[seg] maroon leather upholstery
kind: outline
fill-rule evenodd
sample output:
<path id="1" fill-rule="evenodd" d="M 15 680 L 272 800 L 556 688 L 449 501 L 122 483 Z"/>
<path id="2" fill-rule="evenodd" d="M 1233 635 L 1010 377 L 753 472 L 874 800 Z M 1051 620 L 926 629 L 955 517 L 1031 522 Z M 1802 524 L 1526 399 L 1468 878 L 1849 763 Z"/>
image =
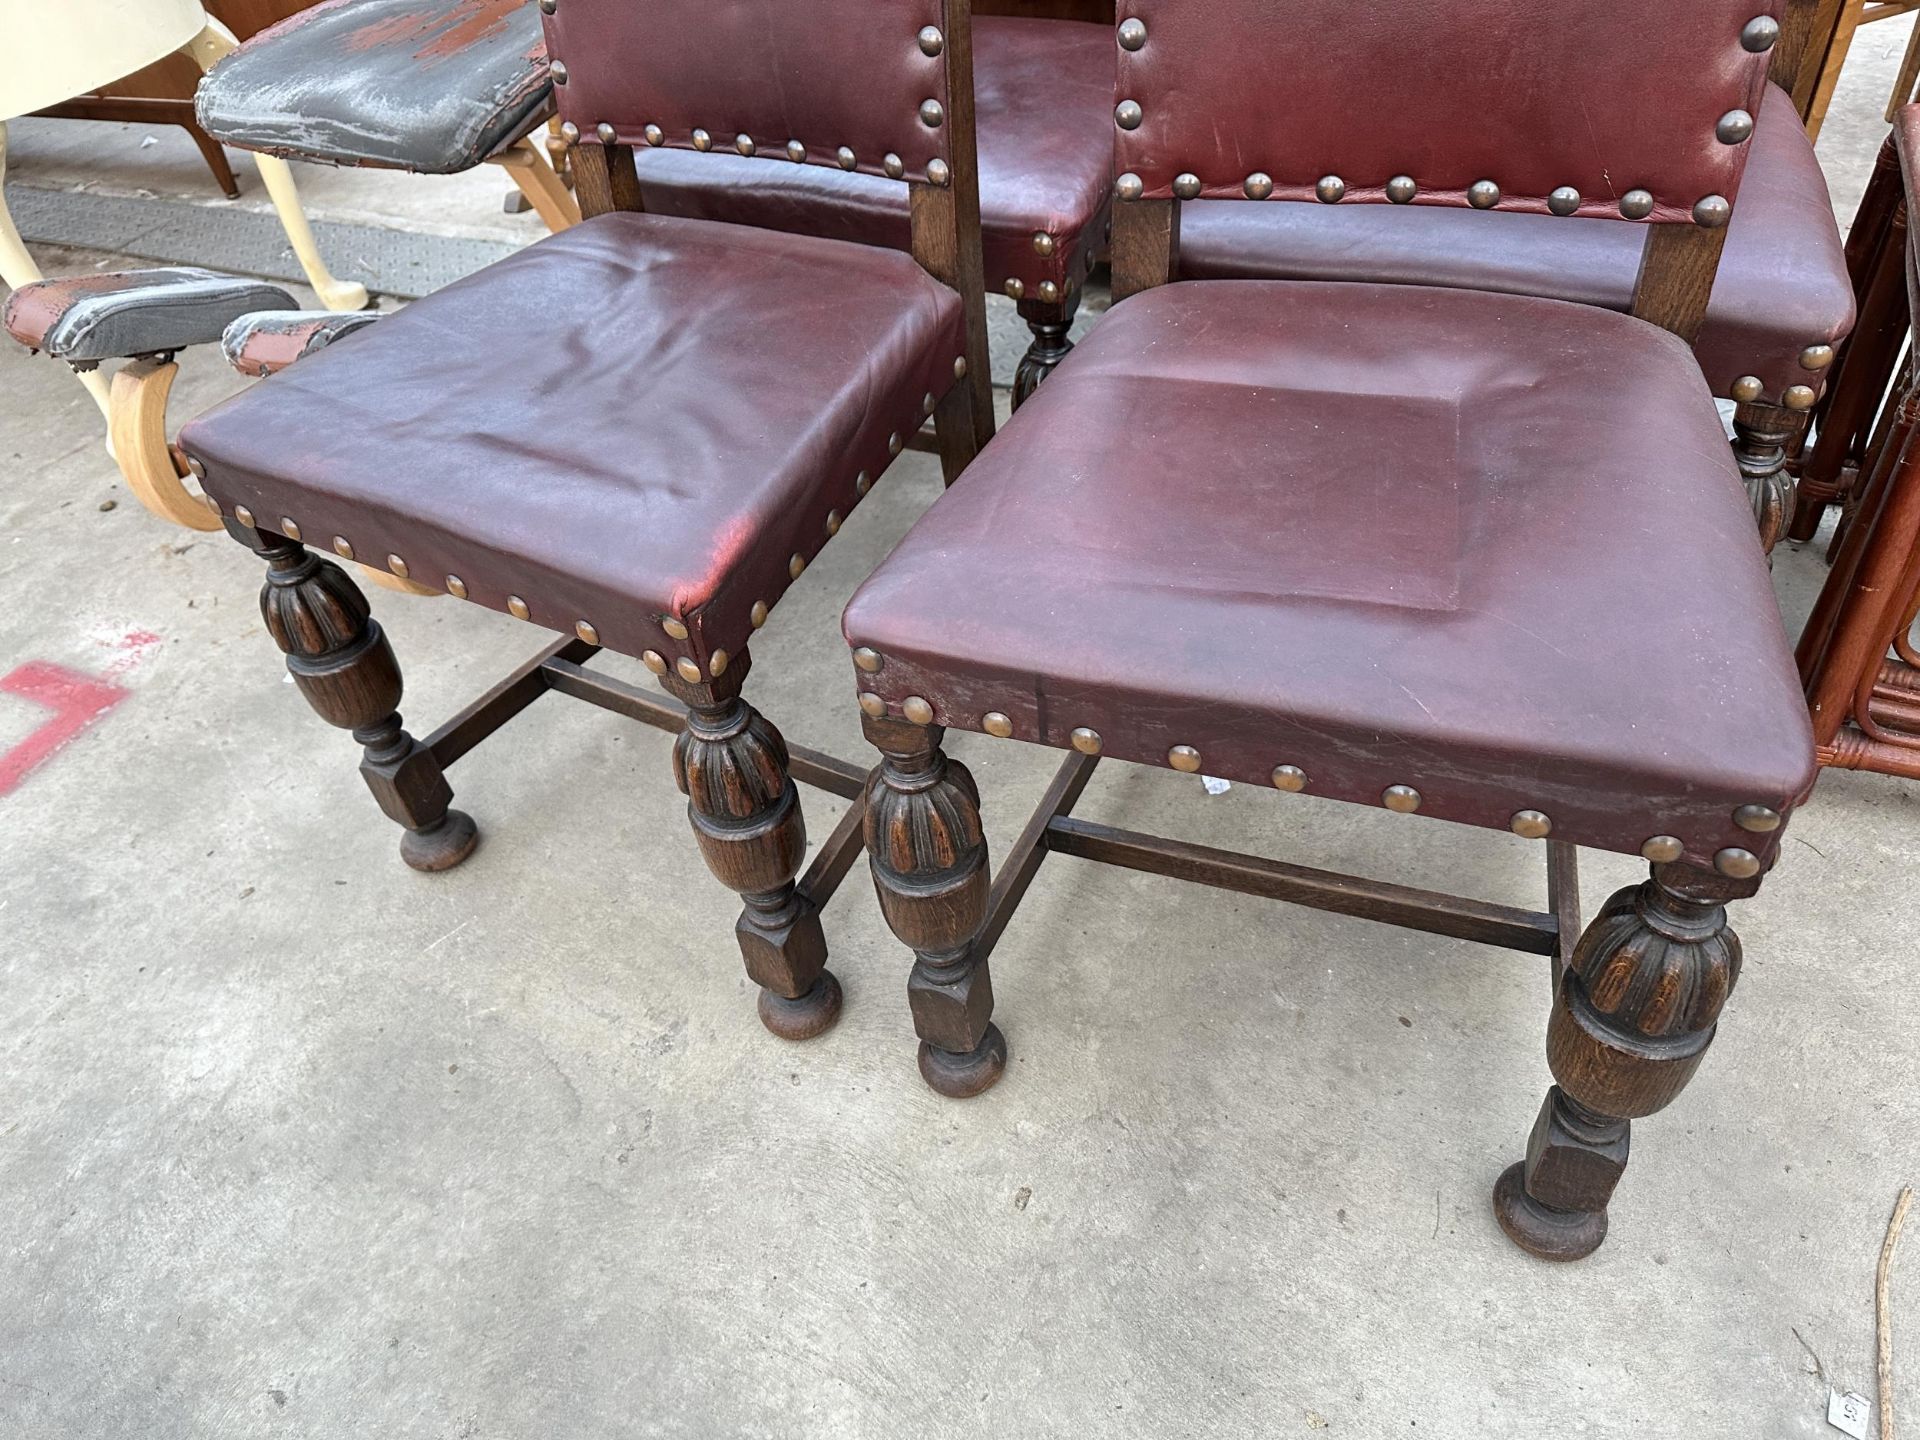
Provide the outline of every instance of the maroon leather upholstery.
<path id="1" fill-rule="evenodd" d="M 244 504 L 267 531 L 289 519 L 316 549 L 344 540 L 356 557 L 378 566 L 400 556 L 410 578 L 512 612 L 564 633 L 585 620 L 613 650 L 692 658 L 709 671 L 716 651 L 736 652 L 752 631 L 755 602 L 774 603 L 854 504 L 953 379 L 964 333 L 960 299 L 902 255 L 874 248 L 657 216 L 611 213 L 549 238 L 406 307 L 345 344 L 324 350 L 189 423 L 180 444 L 204 469 L 203 487 L 228 515 Z M 670 637 L 661 620 L 685 623 L 687 639 Z"/>
<path id="2" fill-rule="evenodd" d="M 943 118 L 949 102 L 940 43 L 921 44 L 920 33 L 929 27 L 944 40 L 947 25 L 945 0 L 807 0 L 807 4 L 741 0 L 651 0 L 561 0 L 544 19 L 558 111 L 588 136 L 609 123 L 623 144 L 649 144 L 647 126 L 658 126 L 659 144 L 700 149 L 695 131 L 709 135 L 714 149 L 730 149 L 745 135 L 760 156 L 784 157 L 791 141 L 805 146 L 804 163 L 835 166 L 843 146 L 863 174 L 887 174 L 889 155 L 899 163 L 895 178 L 926 180 L 931 161 L 950 163 L 950 125 L 923 121 L 922 107 L 933 101 Z"/>
<path id="3" fill-rule="evenodd" d="M 1166 198 L 1181 173 L 1197 175 L 1206 197 L 1239 197 L 1250 174 L 1271 176 L 1277 199 L 1311 199 L 1322 176 L 1339 175 L 1350 199 L 1380 199 L 1390 178 L 1411 175 L 1425 204 L 1466 205 L 1468 188 L 1485 179 L 1500 185 L 1502 207 L 1544 211 L 1549 192 L 1570 185 L 1582 195 L 1580 213 L 1617 216 L 1619 196 L 1636 187 L 1653 193 L 1655 221 L 1683 221 L 1708 194 L 1736 197 L 1745 146 L 1721 144 L 1715 125 L 1730 110 L 1754 111 L 1762 93 L 1769 56 L 1743 47 L 1742 30 L 1755 16 L 1779 16 L 1782 0 L 1614 0 L 1590 4 L 1542 4 L 1537 0 L 1453 0 L 1441 10 L 1428 0 L 1386 4 L 1328 0 L 1119 0 L 1119 19 L 1144 23 L 1145 42 L 1120 52 L 1118 96 L 1143 110 L 1138 128 L 1119 131 L 1117 168 L 1141 178 L 1146 198 Z"/>
<path id="4" fill-rule="evenodd" d="M 1777 838 L 1739 829 L 1733 811 L 1752 802 L 1786 812 L 1814 778 L 1811 730 L 1741 481 L 1692 355 L 1676 337 L 1627 316 L 1562 302 L 1427 288 L 1249 281 L 1162 286 L 1119 304 L 864 584 L 845 613 L 845 638 L 883 655 L 878 673 L 853 672 L 898 717 L 908 696 L 925 697 L 938 724 L 980 730 L 989 711 L 1011 717 L 1013 737 L 1065 749 L 1077 726 L 1097 730 L 1107 756 L 1166 765 L 1171 746 L 1197 747 L 1205 773 L 1264 787 L 1278 765 L 1303 768 L 1309 793 L 1375 805 L 1392 784 L 1418 789 L 1424 814 L 1502 830 L 1522 808 L 1546 812 L 1556 838 L 1632 854 L 1655 833 L 1677 835 L 1698 864 L 1733 845 L 1770 857 Z"/>
<path id="5" fill-rule="evenodd" d="M 1630 307 L 1645 239 L 1644 231 L 1597 219 L 1516 214 L 1475 215 L 1441 207 L 1263 204 L 1199 201 L 1181 207 L 1179 255 L 1181 274 L 1190 278 L 1266 278 L 1436 285 L 1570 300 L 1624 311 Z M 1707 318 L 1694 348 L 1709 382 L 1722 397 L 1745 375 L 1762 379 L 1765 399 L 1777 404 L 1791 385 L 1820 386 L 1825 373 L 1805 370 L 1799 356 L 1810 346 L 1836 343 L 1852 331 L 1855 298 L 1826 182 L 1789 95 L 1770 85 L 1758 113 L 1739 205 L 1735 207 Z"/>
<path id="6" fill-rule="evenodd" d="M 975 21 L 975 89 L 984 256 L 987 285 L 1000 291 L 1013 279 L 1030 299 L 1050 280 L 1064 292 L 1082 281 L 1105 237 L 1112 173 L 1113 38 L 1111 28 L 1070 21 L 982 18 Z M 771 167 L 736 155 L 641 146 L 636 155 L 647 210 L 904 248 L 911 242 L 906 188 L 872 176 L 813 166 Z M 1037 233 L 1052 237 L 1044 255 L 1035 245 Z"/>

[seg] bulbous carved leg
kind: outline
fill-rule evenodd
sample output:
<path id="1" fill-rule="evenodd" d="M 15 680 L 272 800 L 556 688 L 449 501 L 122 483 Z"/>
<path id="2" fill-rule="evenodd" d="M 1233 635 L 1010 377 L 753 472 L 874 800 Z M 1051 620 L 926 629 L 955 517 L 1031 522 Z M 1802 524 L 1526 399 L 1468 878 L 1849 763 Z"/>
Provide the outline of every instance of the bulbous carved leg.
<path id="1" fill-rule="evenodd" d="M 943 728 L 868 717 L 863 729 L 885 758 L 868 779 L 864 835 L 882 912 L 896 936 L 916 952 L 907 992 L 920 1044 L 918 1065 L 927 1084 L 942 1095 L 962 1099 L 985 1091 L 1000 1079 L 1008 1059 L 1005 1039 L 991 1020 L 993 997 L 988 965 L 975 952 L 975 939 L 986 917 L 990 880 L 987 848 L 981 825 L 977 788 L 965 766 L 947 759 L 939 747 Z"/>
<path id="2" fill-rule="evenodd" d="M 1726 920 L 1725 901 L 1754 893 L 1758 880 L 1733 880 L 1685 865 L 1659 865 L 1648 882 L 1615 893 L 1585 930 L 1564 975 L 1549 1022 L 1548 1059 L 1555 1081 L 1534 1127 L 1524 1161 L 1507 1169 L 1494 1189 L 1494 1209 L 1502 1228 L 1514 1242 L 1542 1259 L 1573 1260 L 1591 1254 L 1606 1237 L 1608 1202 L 1628 1162 L 1631 1120 L 1654 1114 L 1672 1102 L 1691 1078 L 1714 1035 L 1718 1017 L 1739 975 L 1742 948 Z"/>
<path id="3" fill-rule="evenodd" d="M 689 707 L 688 726 L 676 740 L 673 761 L 676 783 L 688 799 L 689 818 L 706 863 L 718 879 L 742 896 L 745 906 L 735 928 L 748 975 L 761 987 L 758 1014 L 768 1030 L 786 1040 L 805 1040 L 831 1029 L 842 1009 L 842 992 L 836 977 L 825 968 L 827 949 L 816 905 L 795 883 L 806 848 L 805 825 L 796 787 L 788 773 L 788 751 L 778 730 L 738 695 L 750 662 L 744 652 L 734 659 L 726 678 L 692 685 L 669 674 L 661 682 Z"/>
<path id="4" fill-rule="evenodd" d="M 264 535 L 228 521 L 230 532 L 267 560 L 268 576 L 259 600 L 267 629 L 287 658 L 288 671 L 314 710 L 329 723 L 350 730 L 364 748 L 361 773 L 382 811 L 405 828 L 400 853 L 410 867 L 428 872 L 450 869 L 470 856 L 478 842 L 477 827 L 467 814 L 450 808 L 452 792 L 437 759 L 405 730 L 397 708 L 403 692 L 402 677 L 394 655 L 362 592 L 339 566 L 292 541 Z"/>
<path id="5" fill-rule="evenodd" d="M 1768 405 L 1743 404 L 1736 407 L 1734 451 L 1752 503 L 1763 549 L 1770 554 L 1786 527 L 1794 507 L 1793 482 L 1787 471 L 1788 450 L 1806 424 L 1806 414 Z"/>
<path id="6" fill-rule="evenodd" d="M 1022 300 L 1017 308 L 1035 338 L 1017 366 L 1011 406 L 1017 410 L 1032 394 L 1041 382 L 1060 364 L 1074 347 L 1068 334 L 1079 305 L 1080 295 L 1076 288 L 1065 299 L 1049 303 L 1033 300 Z"/>

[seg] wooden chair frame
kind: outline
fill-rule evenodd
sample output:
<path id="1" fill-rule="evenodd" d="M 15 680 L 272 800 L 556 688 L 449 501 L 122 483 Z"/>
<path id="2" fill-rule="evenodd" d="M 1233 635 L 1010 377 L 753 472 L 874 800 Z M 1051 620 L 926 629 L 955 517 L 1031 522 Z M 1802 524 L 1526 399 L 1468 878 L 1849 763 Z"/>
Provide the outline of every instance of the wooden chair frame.
<path id="1" fill-rule="evenodd" d="M 1622 970 L 1651 975 L 1679 951 L 1691 972 L 1731 988 L 1739 951 L 1723 905 L 1758 891 L 1760 865 L 1705 870 L 1649 841 L 1650 880 L 1613 896 L 1583 931 L 1575 845 L 1546 840 L 1546 909 L 1535 911 L 1313 869 L 1080 820 L 1071 813 L 1099 763 L 1098 745 L 1068 754 L 991 882 L 977 787 L 967 769 L 943 754 L 943 726 L 888 716 L 863 715 L 863 732 L 883 758 L 869 785 L 867 846 L 881 908 L 896 935 L 915 952 L 909 987 L 923 1077 L 936 1092 L 958 1098 L 982 1093 L 1005 1073 L 1007 1042 L 994 1023 L 989 958 L 1047 855 L 1057 853 L 1550 958 L 1554 998 L 1547 1050 L 1556 1081 L 1541 1108 L 1523 1161 L 1510 1166 L 1494 1188 L 1494 1210 L 1510 1239 L 1541 1259 L 1572 1260 L 1592 1253 L 1605 1237 L 1607 1203 L 1625 1168 L 1630 1120 L 1657 1112 L 1678 1095 L 1710 1042 L 1718 1009 L 1682 1036 L 1665 1033 L 1649 1002 L 1603 1015 L 1584 998 L 1603 973 L 1622 986 Z M 1725 218 L 1651 225 L 1631 312 L 1692 344 L 1702 323 L 1726 236 Z M 1179 200 L 1128 199 L 1121 187 L 1113 225 L 1112 272 L 1115 304 L 1178 275 Z"/>
<path id="2" fill-rule="evenodd" d="M 759 1012 L 769 1031 L 795 1041 L 823 1033 L 838 1018 L 842 993 L 830 970 L 819 916 L 863 845 L 859 805 L 837 826 L 802 876 L 806 831 L 793 781 L 857 801 L 866 778 L 859 766 L 785 743 L 778 730 L 740 695 L 752 662 L 746 646 L 732 656 L 723 673 L 689 680 L 660 664 L 668 701 L 584 667 L 598 650 L 597 635 L 584 632 L 545 649 L 422 741 L 404 729 L 397 708 L 403 688 L 398 663 L 358 589 L 334 561 L 308 551 L 297 539 L 258 529 L 249 513 L 224 520 L 227 530 L 269 564 L 262 611 L 296 681 L 321 717 L 352 732 L 365 749 L 361 772 L 382 810 L 403 827 L 402 857 L 423 872 L 451 868 L 472 853 L 479 833 L 470 817 L 452 808 L 446 769 L 548 691 L 570 696 L 677 735 L 673 768 L 707 865 L 745 902 L 736 931 L 749 976 L 761 987 Z M 993 433 L 978 206 L 970 10 L 967 0 L 948 0 L 944 57 L 951 164 L 948 184 L 909 181 L 913 257 L 928 273 L 960 294 L 966 313 L 965 368 L 932 413 L 945 481 L 951 485 Z M 568 125 L 576 190 L 584 217 L 642 209 L 632 150 L 626 145 L 582 138 Z M 722 789 L 727 776 L 750 775 L 758 787 L 748 814 L 739 793 Z"/>

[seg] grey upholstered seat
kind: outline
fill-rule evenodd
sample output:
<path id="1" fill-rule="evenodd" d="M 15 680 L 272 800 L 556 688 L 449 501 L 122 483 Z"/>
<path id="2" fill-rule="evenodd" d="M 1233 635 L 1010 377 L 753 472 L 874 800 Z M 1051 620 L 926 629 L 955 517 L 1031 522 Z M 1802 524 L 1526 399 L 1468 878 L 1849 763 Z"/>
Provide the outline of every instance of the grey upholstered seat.
<path id="1" fill-rule="evenodd" d="M 167 352 L 220 339 L 227 325 L 239 316 L 258 311 L 297 309 L 295 300 L 284 289 L 264 281 L 230 276 L 195 267 L 164 267 L 128 272 L 114 272 L 38 282 L 20 287 L 9 296 L 3 318 L 6 330 L 21 343 L 73 364 L 86 365 L 110 359 Z"/>

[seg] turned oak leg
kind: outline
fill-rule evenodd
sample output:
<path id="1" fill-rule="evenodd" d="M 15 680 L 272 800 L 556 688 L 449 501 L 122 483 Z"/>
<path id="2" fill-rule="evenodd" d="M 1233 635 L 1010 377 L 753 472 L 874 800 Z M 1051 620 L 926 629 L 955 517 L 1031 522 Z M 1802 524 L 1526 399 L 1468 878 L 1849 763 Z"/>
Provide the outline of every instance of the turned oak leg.
<path id="1" fill-rule="evenodd" d="M 1786 468 L 1790 448 L 1807 423 L 1807 414 L 1769 405 L 1741 404 L 1735 410 L 1733 448 L 1752 503 L 1763 549 L 1770 555 L 1793 513 L 1793 485 Z"/>
<path id="2" fill-rule="evenodd" d="M 862 728 L 884 758 L 868 779 L 864 835 L 882 912 L 896 936 L 916 953 L 907 991 L 920 1044 L 918 1065 L 927 1084 L 942 1095 L 963 1099 L 989 1089 L 1005 1071 L 1006 1041 L 990 1020 L 994 1001 L 987 962 L 975 954 L 975 939 L 986 917 L 990 884 L 987 848 L 981 825 L 977 789 L 967 769 L 941 752 L 942 727 L 867 717 Z"/>
<path id="3" fill-rule="evenodd" d="M 450 807 L 452 791 L 436 758 L 404 729 L 397 709 L 404 687 L 397 661 L 362 592 L 339 566 L 293 541 L 255 531 L 237 521 L 227 521 L 228 531 L 267 561 L 268 575 L 261 593 L 261 610 L 270 634 L 286 656 L 289 673 L 314 710 L 329 723 L 350 730 L 365 749 L 360 772 L 381 809 L 404 828 L 401 856 L 416 871 L 448 870 L 466 859 L 477 846 L 478 832 L 471 817 Z"/>
<path id="4" fill-rule="evenodd" d="M 1630 1120 L 1654 1114 L 1672 1102 L 1691 1078 L 1714 1035 L 1718 1016 L 1740 973 L 1742 947 L 1726 920 L 1724 902 L 1754 893 L 1759 880 L 1730 880 L 1710 871 L 1673 863 L 1654 866 L 1651 880 L 1615 893 L 1584 932 L 1563 976 L 1549 1023 L 1548 1060 L 1555 1080 L 1530 1136 L 1525 1160 L 1503 1172 L 1494 1190 L 1495 1215 L 1511 1240 L 1537 1257 L 1563 1261 L 1583 1258 L 1599 1247 L 1607 1232 L 1607 1204 L 1628 1162 Z"/>
<path id="5" fill-rule="evenodd" d="M 735 930 L 748 974 L 761 988 L 757 1011 L 766 1029 L 786 1040 L 805 1040 L 823 1033 L 834 1025 L 843 1006 L 839 981 L 825 966 L 827 949 L 816 904 L 795 882 L 806 850 L 805 825 L 796 786 L 788 771 L 788 750 L 778 730 L 738 695 L 750 663 L 745 651 L 734 657 L 723 678 L 692 684 L 669 672 L 661 683 L 688 707 L 688 724 L 675 743 L 673 762 L 676 783 L 688 799 L 688 814 L 701 851 L 712 873 L 745 901 Z"/>
<path id="6" fill-rule="evenodd" d="M 1018 307 L 1034 338 L 1018 365 L 1013 392 L 1012 407 L 1017 410 L 1032 394 L 1037 387 L 1064 359 L 1073 347 L 1068 334 L 1080 302 L 1080 293 L 1076 288 L 1062 300 L 1051 303 L 1021 300 Z"/>

